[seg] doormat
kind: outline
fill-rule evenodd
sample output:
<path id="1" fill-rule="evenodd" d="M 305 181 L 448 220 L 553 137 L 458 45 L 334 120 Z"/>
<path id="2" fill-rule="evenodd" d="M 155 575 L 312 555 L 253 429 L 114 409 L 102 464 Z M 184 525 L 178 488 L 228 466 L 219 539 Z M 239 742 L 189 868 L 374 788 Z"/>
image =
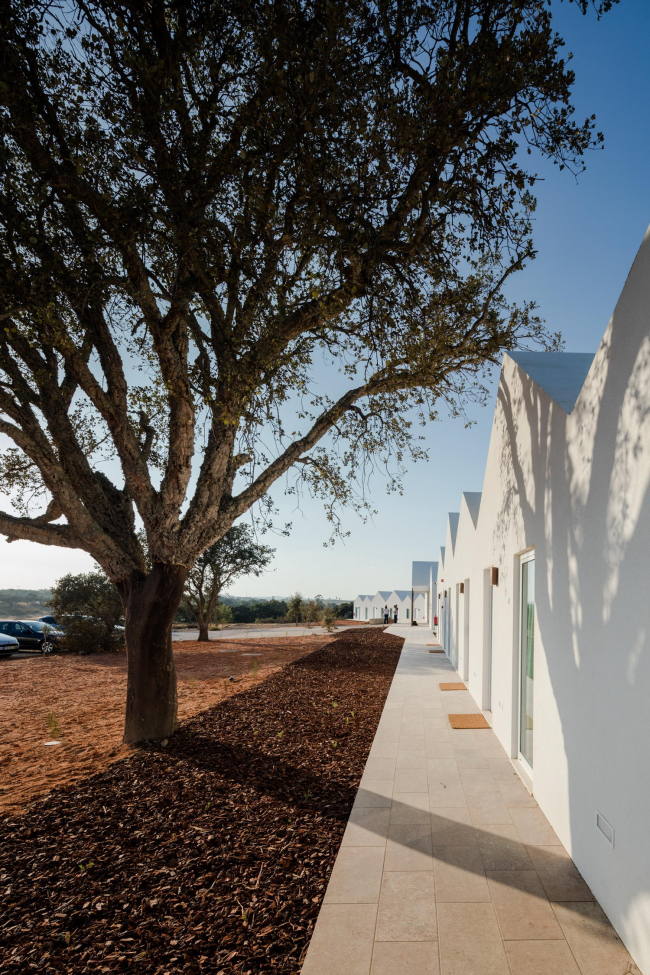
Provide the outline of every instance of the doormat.
<path id="1" fill-rule="evenodd" d="M 442 648 L 434 648 L 429 650 L 430 653 L 442 653 L 444 652 Z"/>
<path id="2" fill-rule="evenodd" d="M 450 691 L 465 690 L 467 689 L 465 684 L 461 682 L 457 683 L 450 682 L 446 683 L 439 683 L 439 687 L 441 691 Z"/>
<path id="3" fill-rule="evenodd" d="M 472 713 L 467 714 L 449 714 L 448 717 L 452 729 L 477 729 L 490 728 L 490 725 L 482 714 Z"/>

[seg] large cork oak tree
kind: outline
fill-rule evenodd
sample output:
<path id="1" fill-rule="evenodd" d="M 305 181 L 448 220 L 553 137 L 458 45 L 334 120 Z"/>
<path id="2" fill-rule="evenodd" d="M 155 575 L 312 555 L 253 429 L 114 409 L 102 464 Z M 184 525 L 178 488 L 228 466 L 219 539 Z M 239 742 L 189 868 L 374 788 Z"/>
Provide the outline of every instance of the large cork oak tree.
<path id="1" fill-rule="evenodd" d="M 177 708 L 170 630 L 189 567 L 290 470 L 331 508 L 357 498 L 368 465 L 419 450 L 410 419 L 432 417 L 442 400 L 455 409 L 502 350 L 530 341 L 551 341 L 529 307 L 511 308 L 503 297 L 503 282 L 532 256 L 529 219 L 535 175 L 525 162 L 541 156 L 574 169 L 598 138 L 590 121 L 574 122 L 569 100 L 573 80 L 551 22 L 552 8 L 537 0 L 183 0 L 42 0 L 7 0 L 0 7 L 0 433 L 14 443 L 3 455 L 0 476 L 14 511 L 0 514 L 0 532 L 11 538 L 86 550 L 116 583 L 125 609 L 128 671 L 125 741 L 166 737 L 175 727 Z"/>

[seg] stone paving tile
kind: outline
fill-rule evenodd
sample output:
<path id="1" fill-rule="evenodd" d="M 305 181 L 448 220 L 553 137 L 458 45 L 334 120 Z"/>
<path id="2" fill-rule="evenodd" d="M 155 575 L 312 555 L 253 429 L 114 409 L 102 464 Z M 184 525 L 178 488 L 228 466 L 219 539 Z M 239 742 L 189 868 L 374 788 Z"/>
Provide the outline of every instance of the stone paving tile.
<path id="1" fill-rule="evenodd" d="M 599 905 L 593 901 L 585 903 L 574 902 L 564 904 L 556 903 L 552 905 L 565 937 L 583 975 L 641 975 L 639 969 L 633 964 L 627 951 Z"/>
<path id="2" fill-rule="evenodd" d="M 431 806 L 431 818 L 432 844 L 435 850 L 446 847 L 477 847 L 476 830 L 471 821 L 471 817 L 467 806 L 451 807 L 437 807 Z"/>
<path id="3" fill-rule="evenodd" d="M 428 758 L 454 758 L 454 751 L 450 741 L 446 740 L 425 740 L 425 751 Z"/>
<path id="4" fill-rule="evenodd" d="M 468 804 L 474 825 L 513 824 L 513 819 L 510 812 L 505 805 L 499 793 L 490 793 L 486 795 L 475 795 L 467 798 Z"/>
<path id="5" fill-rule="evenodd" d="M 426 769 L 427 765 L 426 755 L 423 746 L 421 751 L 409 749 L 397 755 L 396 769 Z"/>
<path id="6" fill-rule="evenodd" d="M 437 941 L 437 924 L 434 906 L 434 874 L 428 870 L 415 872 L 386 872 L 383 878 L 379 903 L 375 940 L 404 942 L 415 941 Z"/>
<path id="7" fill-rule="evenodd" d="M 300 975 L 368 975 L 372 957 L 377 908 L 377 904 L 323 904 L 319 913 L 318 919 Z"/>
<path id="8" fill-rule="evenodd" d="M 496 871 L 486 873 L 503 940 L 558 940 L 563 938 L 563 932 L 547 899 L 537 874 L 532 870 Z"/>
<path id="9" fill-rule="evenodd" d="M 335 863 L 325 895 L 324 904 L 376 904 L 379 898 L 384 862 L 384 847 L 341 847 Z"/>
<path id="10" fill-rule="evenodd" d="M 427 772 L 426 768 L 398 768 L 395 773 L 394 782 L 394 792 L 423 792 L 427 791 L 428 785 Z"/>
<path id="11" fill-rule="evenodd" d="M 499 790 L 490 770 L 480 768 L 460 769 L 459 774 L 463 788 L 468 798 L 472 796 L 481 796 L 491 793 L 498 793 Z"/>
<path id="12" fill-rule="evenodd" d="M 523 784 L 492 730 L 451 730 L 446 714 L 479 711 L 468 692 L 440 692 L 438 682 L 459 679 L 446 657 L 429 655 L 421 645 L 431 638 L 424 630 L 408 635 L 346 829 L 301 975 L 625 975 L 639 972 L 531 794 Z"/>
<path id="13" fill-rule="evenodd" d="M 433 871 L 433 864 L 431 830 L 430 825 L 405 825 L 392 823 L 389 827 L 389 835 L 386 850 L 384 865 L 384 871 L 398 871 L 403 872 L 424 870 Z"/>
<path id="14" fill-rule="evenodd" d="M 353 809 L 363 806 L 368 807 L 386 807 L 390 808 L 392 800 L 393 788 L 393 779 L 387 779 L 377 780 L 369 779 L 365 780 L 362 776 L 361 784 L 354 802 Z"/>
<path id="15" fill-rule="evenodd" d="M 510 807 L 509 813 L 518 831 L 523 843 L 530 846 L 561 846 L 560 840 L 543 813 L 539 808 L 524 808 Z"/>
<path id="16" fill-rule="evenodd" d="M 490 902 L 491 898 L 480 854 L 478 847 L 464 846 L 437 847 L 434 859 L 434 872 L 437 903 Z"/>
<path id="17" fill-rule="evenodd" d="M 479 748 L 462 748 L 455 750 L 455 759 L 459 769 L 465 769 L 488 768 L 487 760 Z"/>
<path id="18" fill-rule="evenodd" d="M 505 948 L 512 975 L 581 975 L 570 948 L 565 940 L 559 941 L 511 941 L 505 943 Z"/>
<path id="19" fill-rule="evenodd" d="M 364 846 L 385 846 L 391 814 L 391 807 L 355 806 L 351 812 L 341 844 L 342 847 L 349 846 L 357 847 Z"/>
<path id="20" fill-rule="evenodd" d="M 446 903 L 438 905 L 438 924 L 441 968 L 441 975 L 511 975 L 494 910 L 492 903 Z"/>
<path id="21" fill-rule="evenodd" d="M 364 772 L 363 777 L 367 779 L 389 779 L 394 777 L 396 766 L 396 759 L 392 758 L 368 758 Z"/>
<path id="22" fill-rule="evenodd" d="M 382 759 L 396 759 L 398 754 L 399 742 L 395 741 L 396 742 L 374 742 L 369 755 L 369 759 L 379 758 Z"/>
<path id="23" fill-rule="evenodd" d="M 390 822 L 403 825 L 430 825 L 429 796 L 427 792 L 413 793 L 400 793 L 394 792 L 392 806 L 390 813 Z"/>
<path id="24" fill-rule="evenodd" d="M 476 832 L 478 844 L 480 850 L 484 868 L 488 871 L 501 870 L 533 870 L 533 864 L 525 846 L 521 842 L 515 826 L 506 824 L 482 825 Z"/>
<path id="25" fill-rule="evenodd" d="M 527 849 L 531 862 L 539 877 L 547 897 L 552 901 L 564 902 L 577 901 L 585 902 L 594 900 L 593 894 L 581 876 L 570 856 L 563 847 L 553 846 L 549 847 L 537 846 L 532 846 Z"/>
<path id="26" fill-rule="evenodd" d="M 437 942 L 376 942 L 373 953 L 371 975 L 431 975 L 440 975 L 438 946 Z"/>

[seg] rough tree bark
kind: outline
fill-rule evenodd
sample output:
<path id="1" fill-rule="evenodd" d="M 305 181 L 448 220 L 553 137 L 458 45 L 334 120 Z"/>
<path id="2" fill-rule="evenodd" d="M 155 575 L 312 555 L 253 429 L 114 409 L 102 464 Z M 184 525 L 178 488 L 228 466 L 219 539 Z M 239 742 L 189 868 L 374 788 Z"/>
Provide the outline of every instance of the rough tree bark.
<path id="1" fill-rule="evenodd" d="M 136 743 L 152 739 L 163 739 L 172 734 L 176 726 L 177 708 L 176 676 L 173 658 L 171 632 L 172 623 L 180 602 L 187 571 L 185 566 L 154 563 L 150 574 L 134 573 L 117 584 L 125 611 L 128 680 L 124 738 L 125 743 Z"/>

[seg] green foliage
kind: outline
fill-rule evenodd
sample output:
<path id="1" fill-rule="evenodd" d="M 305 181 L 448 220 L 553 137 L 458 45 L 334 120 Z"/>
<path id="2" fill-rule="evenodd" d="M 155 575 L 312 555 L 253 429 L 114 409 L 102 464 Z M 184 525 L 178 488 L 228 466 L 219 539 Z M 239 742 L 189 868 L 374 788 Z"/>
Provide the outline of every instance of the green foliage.
<path id="1" fill-rule="evenodd" d="M 557 1 L 384 0 L 378 5 L 346 0 L 154 3 L 71 0 L 62 6 L 29 0 L 6 0 L 0 12 L 2 149 L 0 161 L 0 420 L 14 446 L 0 457 L 0 476 L 19 516 L 0 513 L 0 529 L 8 536 L 87 550 L 115 580 L 137 579 L 150 563 L 190 565 L 291 470 L 290 491 L 308 490 L 322 497 L 336 531 L 341 503 L 367 510 L 364 488 L 371 470 L 380 465 L 394 490 L 407 458 L 424 456 L 415 425 L 436 417 L 441 406 L 461 414 L 467 398 L 484 398 L 483 374 L 505 349 L 532 342 L 555 348 L 559 337 L 546 333 L 530 302 L 516 309 L 504 297 L 503 284 L 532 257 L 531 219 L 536 172 L 528 152 L 579 172 L 585 152 L 601 142 L 592 119 L 575 122 L 570 100 L 574 78 L 551 20 Z M 136 512 L 144 527 L 146 552 L 136 532 Z"/>
<path id="2" fill-rule="evenodd" d="M 0 618 L 6 618 L 23 619 L 27 620 L 50 614 L 49 601 L 51 594 L 51 590 L 37 590 L 5 589 L 0 591 Z"/>
<path id="3" fill-rule="evenodd" d="M 214 615 L 214 621 L 219 625 L 225 625 L 233 622 L 234 620 L 232 608 L 230 606 L 219 604 L 216 608 Z"/>
<path id="4" fill-rule="evenodd" d="M 181 603 L 177 611 L 174 619 L 174 623 L 184 623 L 195 624 L 196 620 L 192 611 L 183 603 Z"/>
<path id="5" fill-rule="evenodd" d="M 202 631 L 216 620 L 218 611 L 222 612 L 221 622 L 230 622 L 235 618 L 231 607 L 219 607 L 219 597 L 236 579 L 246 575 L 260 576 L 271 562 L 275 550 L 257 543 L 250 528 L 245 525 L 239 524 L 230 528 L 221 539 L 202 554 L 187 575 L 182 602 L 193 615 Z"/>
<path id="6" fill-rule="evenodd" d="M 274 622 L 285 618 L 288 610 L 288 605 L 286 601 L 272 599 L 272 600 L 244 602 L 232 605 L 233 621 L 237 623 L 253 623 L 260 620 L 271 620 Z"/>
<path id="7" fill-rule="evenodd" d="M 322 611 L 318 601 L 311 599 L 304 602 L 302 606 L 302 621 L 306 623 L 309 627 L 320 618 L 320 615 Z"/>
<path id="8" fill-rule="evenodd" d="M 58 580 L 53 588 L 50 603 L 52 614 L 66 629 L 61 646 L 70 651 L 80 653 L 91 653 L 97 651 L 113 651 L 119 649 L 124 641 L 124 631 L 119 627 L 123 611 L 121 600 L 115 587 L 101 571 L 76 575 L 68 574 Z"/>
<path id="9" fill-rule="evenodd" d="M 298 591 L 289 599 L 287 606 L 287 611 L 286 616 L 288 621 L 298 623 L 303 619 L 304 607 L 304 601 L 302 596 Z"/>
<path id="10" fill-rule="evenodd" d="M 336 607 L 328 604 L 321 609 L 319 616 L 320 621 L 328 633 L 336 631 L 336 621 L 339 616 Z"/>
<path id="11" fill-rule="evenodd" d="M 351 601 L 339 604 L 336 608 L 337 617 L 343 619 L 353 618 L 354 607 L 354 603 Z"/>

